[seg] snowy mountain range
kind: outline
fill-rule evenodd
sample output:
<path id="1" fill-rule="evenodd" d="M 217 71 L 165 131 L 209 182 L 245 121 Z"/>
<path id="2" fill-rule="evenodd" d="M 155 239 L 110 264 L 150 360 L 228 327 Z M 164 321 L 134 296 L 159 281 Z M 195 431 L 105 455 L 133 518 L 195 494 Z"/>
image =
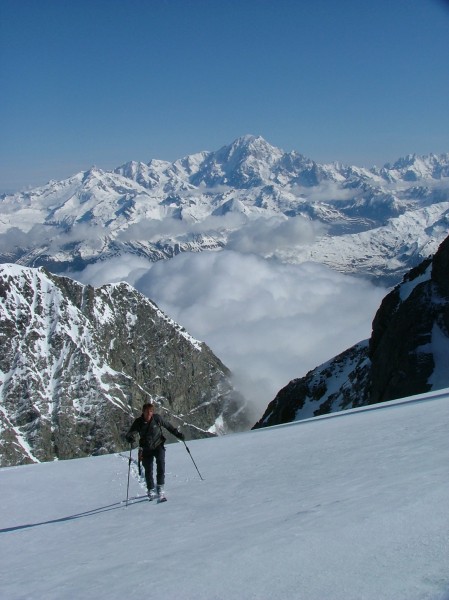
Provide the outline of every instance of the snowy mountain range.
<path id="1" fill-rule="evenodd" d="M 88 264 L 126 253 L 146 257 L 152 261 L 169 258 L 180 252 L 227 248 L 258 253 L 292 263 L 316 261 L 339 271 L 366 276 L 386 284 L 396 284 L 405 272 L 435 252 L 449 230 L 449 154 L 421 156 L 411 155 L 383 167 L 367 169 L 335 163 L 320 164 L 296 152 L 284 152 L 259 137 L 247 135 L 214 152 L 201 152 L 173 162 L 151 160 L 148 164 L 129 162 L 112 171 L 103 171 L 95 167 L 62 181 L 50 181 L 46 186 L 0 197 L 0 262 L 13 262 L 27 266 L 44 266 L 56 273 L 82 269 Z"/>
<path id="2" fill-rule="evenodd" d="M 384 299 L 374 318 L 371 338 L 357 344 L 309 372 L 303 377 L 292 380 L 282 389 L 268 406 L 264 414 L 255 426 L 257 428 L 304 419 L 315 416 L 441 389 L 449 386 L 449 237 L 447 237 L 432 258 L 424 261 L 405 276 L 403 282 L 395 287 Z"/>
<path id="3" fill-rule="evenodd" d="M 101 454 L 123 449 L 125 445 L 124 435 L 145 400 L 153 400 L 175 426 L 180 426 L 188 438 L 196 438 L 248 427 L 244 419 L 244 403 L 231 384 L 229 371 L 205 344 L 196 340 L 164 314 L 156 305 L 125 283 L 94 288 L 35 269 L 5 263 L 0 270 L 0 466 Z"/>
<path id="4" fill-rule="evenodd" d="M 120 448 L 124 426 L 147 392 L 195 437 L 245 427 L 244 403 L 229 381 L 230 373 L 205 345 L 186 335 L 149 300 L 124 283 L 95 289 L 33 268 L 41 265 L 56 273 L 80 271 L 89 264 L 130 253 L 155 261 L 189 251 L 232 249 L 294 263 L 313 260 L 343 272 L 366 276 L 383 283 L 393 283 L 435 251 L 447 235 L 449 222 L 449 155 L 409 156 L 383 168 L 364 169 L 337 164 L 321 165 L 295 152 L 285 153 L 259 137 L 245 136 L 215 152 L 201 152 L 171 163 L 153 160 L 147 164 L 130 162 L 108 173 L 95 168 L 33 190 L 0 197 L 0 217 L 1 307 L 1 407 L 3 464 L 100 453 Z M 358 345 L 281 390 L 257 425 L 268 425 L 428 390 L 434 348 L 421 352 L 422 340 L 446 340 L 448 328 L 445 322 L 432 332 L 427 327 L 446 300 L 437 302 L 429 290 L 434 284 L 431 267 L 419 268 L 386 299 L 376 318 L 373 339 Z M 376 363 L 373 349 L 382 324 L 403 313 L 401 306 L 416 306 L 412 321 L 420 324 L 420 310 L 428 316 L 424 333 L 406 325 L 384 345 Z M 424 295 L 422 300 L 415 292 L 402 302 L 401 291 L 417 278 Z M 413 374 L 409 388 L 400 382 L 394 392 L 390 379 L 403 372 Z M 411 342 L 401 346 L 403 365 L 397 356 L 382 362 L 381 357 L 398 348 L 397 339 Z M 103 420 L 105 406 L 112 408 L 113 422 Z M 416 334 L 412 341 L 402 332 L 408 329 Z M 71 440 L 66 449 L 63 439 L 68 433 Z M 410 350 L 417 360 L 406 362 Z"/>

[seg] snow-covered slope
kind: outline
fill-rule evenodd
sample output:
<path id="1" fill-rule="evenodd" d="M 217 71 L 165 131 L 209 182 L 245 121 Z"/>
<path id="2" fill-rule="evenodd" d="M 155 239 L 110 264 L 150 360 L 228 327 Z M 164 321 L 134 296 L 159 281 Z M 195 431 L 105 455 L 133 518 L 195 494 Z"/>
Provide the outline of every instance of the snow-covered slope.
<path id="1" fill-rule="evenodd" d="M 102 454 L 124 448 L 124 436 L 131 416 L 139 414 L 143 401 L 151 399 L 164 408 L 177 425 L 182 425 L 189 438 L 221 432 L 234 423 L 232 413 L 237 411 L 243 419 L 241 397 L 233 393 L 229 371 L 205 344 L 195 339 L 162 312 L 156 305 L 125 283 L 112 284 L 97 288 L 85 286 L 67 278 L 52 276 L 43 270 L 5 264 L 0 266 L 0 440 L 0 465 Z"/>
<path id="2" fill-rule="evenodd" d="M 447 511 L 449 496 L 448 462 L 449 390 L 298 423 L 212 439 L 191 441 L 189 447 L 205 480 L 201 482 L 182 443 L 167 449 L 167 503 L 159 505 L 143 500 L 125 507 L 128 460 L 125 454 L 0 469 L 0 595 L 7 600 L 54 600 L 77 598 L 88 600 L 121 600 L 128 597 L 194 600 L 447 600 L 449 596 L 449 521 Z M 144 494 L 133 464 L 129 495 Z"/>
<path id="3" fill-rule="evenodd" d="M 365 275 L 388 282 L 396 282 L 406 270 L 434 251 L 449 228 L 449 154 L 423 156 L 411 155 L 381 169 L 352 167 L 335 163 L 322 165 L 296 152 L 287 153 L 267 143 L 263 138 L 247 135 L 214 152 L 201 152 L 170 163 L 153 159 L 148 164 L 129 162 L 108 173 L 95 167 L 63 181 L 52 181 L 40 188 L 2 197 L 0 201 L 0 260 L 32 266 L 46 266 L 57 273 L 69 268 L 81 269 L 87 264 L 125 253 L 137 254 L 153 261 L 171 257 L 179 252 L 217 249 L 234 244 L 236 234 L 244 238 L 247 228 L 263 221 L 265 238 L 267 222 L 277 227 L 280 219 L 308 223 L 315 235 L 302 236 L 300 226 L 287 247 L 277 247 L 275 240 L 262 252 L 288 262 L 316 261 L 341 271 Z"/>

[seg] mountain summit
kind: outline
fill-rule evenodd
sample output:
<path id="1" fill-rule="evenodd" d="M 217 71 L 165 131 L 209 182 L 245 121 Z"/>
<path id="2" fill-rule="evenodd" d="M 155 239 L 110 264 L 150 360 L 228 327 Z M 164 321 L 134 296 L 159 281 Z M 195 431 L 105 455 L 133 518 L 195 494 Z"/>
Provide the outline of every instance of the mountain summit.
<path id="1" fill-rule="evenodd" d="M 398 283 L 405 272 L 435 251 L 447 232 L 449 220 L 449 154 L 422 156 L 411 155 L 383 167 L 368 169 L 334 163 L 320 164 L 296 152 L 285 152 L 271 145 L 259 136 L 245 135 L 216 151 L 195 153 L 173 162 L 152 160 L 148 163 L 129 162 L 112 171 L 103 171 L 95 167 L 62 181 L 51 181 L 45 187 L 0 197 L 0 261 L 17 263 L 27 266 L 43 266 L 56 273 L 83 269 L 86 265 L 115 256 L 133 254 L 155 261 L 173 257 L 176 253 L 227 248 L 238 231 L 244 237 L 246 227 L 262 219 L 268 224 L 291 219 L 306 221 L 316 234 L 312 238 L 292 240 L 288 248 L 276 246 L 275 236 L 265 254 L 284 262 L 314 261 L 343 272 L 360 275 L 389 284 Z"/>

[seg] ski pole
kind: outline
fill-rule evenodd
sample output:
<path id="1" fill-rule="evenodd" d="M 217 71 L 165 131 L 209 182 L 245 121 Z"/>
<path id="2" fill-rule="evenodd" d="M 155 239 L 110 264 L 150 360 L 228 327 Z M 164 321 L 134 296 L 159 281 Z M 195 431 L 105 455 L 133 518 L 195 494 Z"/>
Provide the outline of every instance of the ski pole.
<path id="1" fill-rule="evenodd" d="M 130 445 L 129 460 L 128 473 L 127 488 L 126 507 L 128 506 L 129 490 L 130 474 L 130 470 L 132 459 L 131 452 L 132 454 L 132 444 Z"/>
<path id="2" fill-rule="evenodd" d="M 190 450 L 187 445 L 185 441 L 183 439 L 183 442 L 190 457 L 199 475 L 201 480 L 204 480 L 191 454 Z"/>

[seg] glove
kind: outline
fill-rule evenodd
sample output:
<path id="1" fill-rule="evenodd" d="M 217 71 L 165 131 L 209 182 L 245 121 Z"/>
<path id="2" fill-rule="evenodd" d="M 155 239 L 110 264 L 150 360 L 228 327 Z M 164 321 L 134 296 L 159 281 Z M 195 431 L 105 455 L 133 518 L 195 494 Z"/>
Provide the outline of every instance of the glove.
<path id="1" fill-rule="evenodd" d="M 177 436 L 179 440 L 184 441 L 185 441 L 185 435 L 181 432 L 178 431 L 178 436 Z"/>
<path id="2" fill-rule="evenodd" d="M 127 434 L 125 438 L 128 443 L 131 444 L 132 444 L 134 440 L 134 436 L 131 434 Z"/>

